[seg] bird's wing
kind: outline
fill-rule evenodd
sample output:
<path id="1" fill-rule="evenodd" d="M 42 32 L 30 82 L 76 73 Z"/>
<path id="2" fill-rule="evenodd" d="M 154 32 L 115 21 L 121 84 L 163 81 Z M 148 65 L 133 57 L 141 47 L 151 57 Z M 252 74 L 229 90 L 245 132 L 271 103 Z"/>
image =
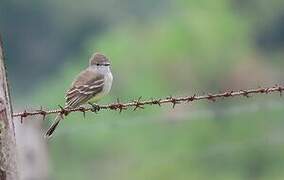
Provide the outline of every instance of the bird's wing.
<path id="1" fill-rule="evenodd" d="M 67 91 L 65 99 L 66 99 L 66 106 L 69 108 L 74 108 L 79 106 L 80 105 L 85 103 L 90 99 L 103 90 L 104 82 L 104 76 L 98 73 L 96 73 L 92 70 L 86 70 L 79 74 L 79 75 L 72 84 L 71 88 Z"/>

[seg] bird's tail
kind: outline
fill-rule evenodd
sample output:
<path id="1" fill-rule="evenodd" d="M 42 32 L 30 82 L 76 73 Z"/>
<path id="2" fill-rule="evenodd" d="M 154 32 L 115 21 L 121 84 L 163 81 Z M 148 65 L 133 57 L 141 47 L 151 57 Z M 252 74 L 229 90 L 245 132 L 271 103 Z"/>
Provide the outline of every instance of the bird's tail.
<path id="1" fill-rule="evenodd" d="M 56 117 L 54 121 L 50 127 L 49 127 L 44 136 L 44 137 L 48 139 L 51 138 L 52 135 L 59 123 L 62 119 L 62 117 L 60 113 L 56 116 Z"/>

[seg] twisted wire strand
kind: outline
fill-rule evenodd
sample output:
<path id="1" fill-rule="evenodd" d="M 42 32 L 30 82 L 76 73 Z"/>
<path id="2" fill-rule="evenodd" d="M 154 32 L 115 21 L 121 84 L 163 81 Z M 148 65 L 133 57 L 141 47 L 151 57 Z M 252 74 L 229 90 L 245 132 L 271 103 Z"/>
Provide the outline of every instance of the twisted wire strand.
<path id="1" fill-rule="evenodd" d="M 62 116 L 74 112 L 81 112 L 85 116 L 85 112 L 91 111 L 96 112 L 102 110 L 115 110 L 121 112 L 130 108 L 133 108 L 134 111 L 138 109 L 144 109 L 144 106 L 149 105 L 156 105 L 161 106 L 165 104 L 171 104 L 174 109 L 176 105 L 182 103 L 189 103 L 195 101 L 204 100 L 208 100 L 214 102 L 221 99 L 225 98 L 241 96 L 249 98 L 251 95 L 258 94 L 268 94 L 277 92 L 280 93 L 280 97 L 282 95 L 282 91 L 284 91 L 284 86 L 276 85 L 272 87 L 263 88 L 261 87 L 254 89 L 243 90 L 235 91 L 229 91 L 218 93 L 213 94 L 209 93 L 205 95 L 197 95 L 195 94 L 191 96 L 173 97 L 168 97 L 161 99 L 140 100 L 143 98 L 141 97 L 136 100 L 129 102 L 121 103 L 119 99 L 114 103 L 109 104 L 105 105 L 96 105 L 96 107 L 79 107 L 70 109 L 64 108 L 59 105 L 59 109 L 49 110 L 45 110 L 41 107 L 42 108 L 32 111 L 26 111 L 15 113 L 14 112 L 13 117 L 20 117 L 22 122 L 25 117 L 39 115 L 43 116 L 44 120 L 47 115 L 60 113 Z"/>

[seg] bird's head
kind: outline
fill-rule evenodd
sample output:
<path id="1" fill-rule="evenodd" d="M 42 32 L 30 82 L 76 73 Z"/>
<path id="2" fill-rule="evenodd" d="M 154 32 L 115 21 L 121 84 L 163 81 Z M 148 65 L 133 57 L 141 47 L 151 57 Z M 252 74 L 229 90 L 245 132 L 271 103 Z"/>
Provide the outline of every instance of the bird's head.
<path id="1" fill-rule="evenodd" d="M 90 59 L 89 64 L 91 66 L 110 66 L 110 62 L 108 58 L 104 55 L 100 53 L 94 53 Z"/>

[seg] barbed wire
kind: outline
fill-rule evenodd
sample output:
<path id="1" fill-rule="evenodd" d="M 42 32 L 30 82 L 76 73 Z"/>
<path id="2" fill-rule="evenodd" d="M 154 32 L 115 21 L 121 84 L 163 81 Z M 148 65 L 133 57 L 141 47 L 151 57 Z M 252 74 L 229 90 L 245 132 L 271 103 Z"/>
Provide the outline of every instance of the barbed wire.
<path id="1" fill-rule="evenodd" d="M 214 102 L 219 99 L 232 97 L 241 96 L 248 98 L 254 94 L 267 94 L 277 92 L 279 92 L 281 97 L 284 90 L 284 86 L 276 85 L 272 87 L 263 88 L 261 87 L 254 89 L 243 90 L 235 91 L 229 91 L 218 93 L 213 94 L 209 93 L 205 95 L 197 95 L 195 94 L 191 96 L 175 97 L 170 96 L 163 99 L 158 99 L 142 100 L 141 101 L 142 97 L 140 97 L 136 100 L 130 101 L 132 102 L 121 103 L 119 99 L 114 103 L 106 105 L 93 105 L 89 107 L 83 107 L 83 106 L 75 108 L 64 108 L 59 105 L 59 109 L 51 110 L 44 110 L 42 106 L 39 110 L 29 111 L 26 110 L 22 112 L 14 113 L 12 117 L 20 117 L 22 122 L 24 118 L 30 116 L 41 115 L 44 120 L 47 115 L 54 114 L 66 115 L 72 112 L 82 112 L 84 116 L 86 112 L 90 111 L 95 112 L 102 110 L 113 110 L 121 112 L 130 108 L 133 108 L 134 111 L 138 109 L 144 109 L 144 105 L 156 105 L 161 106 L 165 104 L 172 104 L 172 108 L 175 108 L 176 105 L 182 103 L 189 103 L 194 101 L 203 100 L 208 100 Z"/>

